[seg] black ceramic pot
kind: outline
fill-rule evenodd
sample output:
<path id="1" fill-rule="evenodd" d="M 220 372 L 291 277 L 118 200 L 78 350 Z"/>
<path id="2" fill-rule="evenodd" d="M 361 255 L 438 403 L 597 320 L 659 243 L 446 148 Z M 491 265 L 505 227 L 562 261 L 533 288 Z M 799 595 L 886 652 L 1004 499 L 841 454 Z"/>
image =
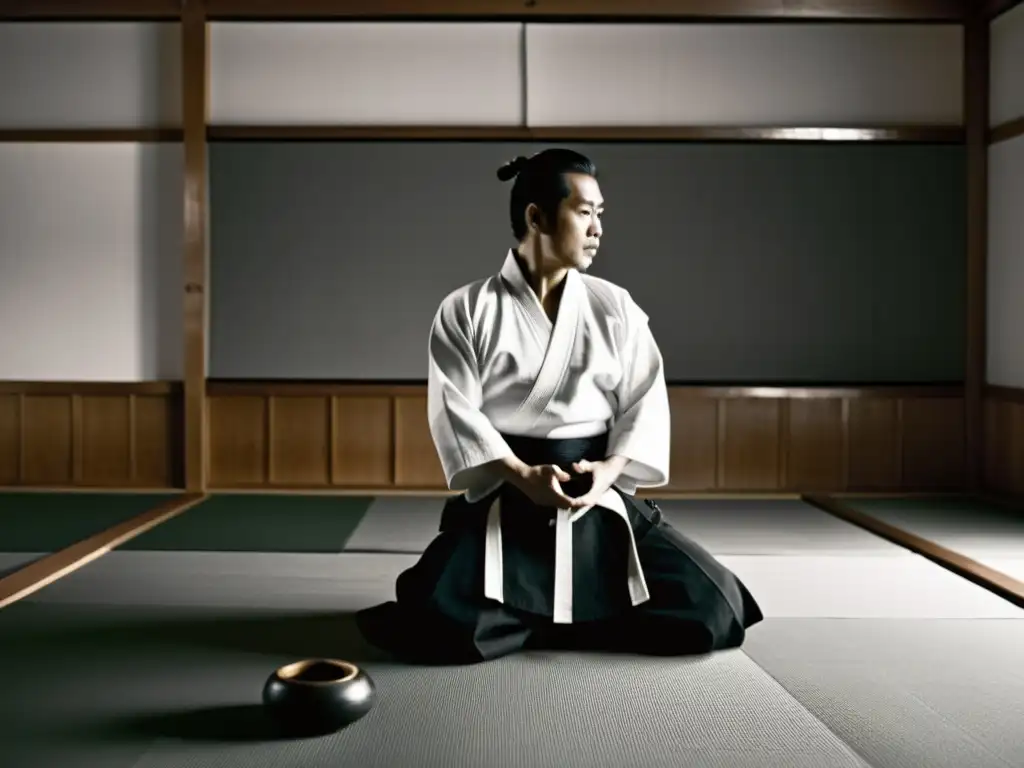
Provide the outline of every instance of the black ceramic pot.
<path id="1" fill-rule="evenodd" d="M 309 659 L 286 665 L 274 671 L 266 681 L 263 691 L 263 703 L 276 721 L 290 733 L 324 733 L 336 730 L 361 718 L 373 707 L 376 695 L 375 685 L 367 673 L 351 662 L 328 659 Z"/>

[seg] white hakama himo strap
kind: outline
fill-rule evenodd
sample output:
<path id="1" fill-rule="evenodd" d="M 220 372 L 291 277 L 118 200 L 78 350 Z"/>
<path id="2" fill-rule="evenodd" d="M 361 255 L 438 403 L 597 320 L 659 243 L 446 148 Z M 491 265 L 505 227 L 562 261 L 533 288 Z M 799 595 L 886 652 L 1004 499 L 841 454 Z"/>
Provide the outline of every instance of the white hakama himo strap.
<path id="1" fill-rule="evenodd" d="M 504 591 L 503 587 L 504 575 L 501 524 L 500 494 L 493 503 L 489 511 L 486 527 L 485 544 L 485 564 L 484 585 L 485 597 L 500 602 L 504 602 Z"/>
<path id="2" fill-rule="evenodd" d="M 568 624 L 573 622 L 573 545 L 572 524 L 588 511 L 557 510 L 555 521 L 555 564 L 553 606 L 553 619 L 555 623 Z M 485 539 L 485 572 L 484 577 L 485 597 L 503 603 L 504 570 L 503 565 L 500 496 L 492 504 L 488 514 Z M 647 601 L 650 596 L 640 561 L 630 519 L 622 498 L 613 490 L 609 489 L 598 501 L 598 505 L 612 510 L 618 514 L 626 524 L 630 545 L 627 580 L 631 601 L 634 606 Z"/>

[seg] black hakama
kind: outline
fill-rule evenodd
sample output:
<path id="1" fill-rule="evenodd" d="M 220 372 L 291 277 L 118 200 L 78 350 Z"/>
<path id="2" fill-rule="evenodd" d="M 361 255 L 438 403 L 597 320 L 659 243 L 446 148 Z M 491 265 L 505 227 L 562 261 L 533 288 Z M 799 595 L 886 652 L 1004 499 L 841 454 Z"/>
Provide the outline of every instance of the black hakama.
<path id="1" fill-rule="evenodd" d="M 413 663 L 470 663 L 493 659 L 526 648 L 568 648 L 664 655 L 704 653 L 741 646 L 747 629 L 764 618 L 758 604 L 742 582 L 698 544 L 670 526 L 655 503 L 617 492 L 624 502 L 650 599 L 633 606 L 628 586 L 629 532 L 622 517 L 610 509 L 595 506 L 572 525 L 572 624 L 553 622 L 555 557 L 554 510 L 538 508 L 515 487 L 507 484 L 471 504 L 463 495 L 447 501 L 438 533 L 418 562 L 398 576 L 395 600 L 358 612 L 356 619 L 363 636 L 373 645 Z M 570 498 L 584 494 L 589 484 L 589 475 L 575 475 L 570 464 L 581 459 L 595 461 L 604 458 L 608 437 L 550 440 L 505 435 L 514 453 L 528 465 L 557 464 L 574 477 L 562 487 Z M 497 494 L 501 495 L 503 602 L 487 598 L 484 593 L 485 540 L 487 515 Z"/>

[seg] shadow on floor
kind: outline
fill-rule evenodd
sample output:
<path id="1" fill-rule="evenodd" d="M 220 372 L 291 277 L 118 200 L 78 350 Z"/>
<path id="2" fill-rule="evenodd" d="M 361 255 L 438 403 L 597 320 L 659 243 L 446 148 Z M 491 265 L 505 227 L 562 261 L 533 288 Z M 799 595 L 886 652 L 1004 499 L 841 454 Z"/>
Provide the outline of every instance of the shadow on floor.
<path id="1" fill-rule="evenodd" d="M 92 738 L 106 738 L 117 742 L 132 741 L 151 741 L 157 739 L 176 739 L 184 741 L 214 743 L 239 743 L 262 742 L 292 738 L 286 735 L 260 705 L 236 705 L 198 708 L 176 712 L 165 712 L 131 715 L 111 722 L 91 733 Z"/>
<path id="2" fill-rule="evenodd" d="M 297 613 L 293 612 L 246 614 L 187 616 L 155 620 L 138 619 L 71 622 L 54 625 L 36 624 L 5 627 L 0 649 L 5 653 L 16 652 L 19 645 L 27 645 L 38 651 L 42 646 L 51 645 L 65 649 L 70 645 L 96 652 L 129 649 L 133 652 L 202 649 L 293 658 L 339 658 L 354 662 L 388 661 L 390 657 L 367 643 L 356 626 L 354 612 Z"/>

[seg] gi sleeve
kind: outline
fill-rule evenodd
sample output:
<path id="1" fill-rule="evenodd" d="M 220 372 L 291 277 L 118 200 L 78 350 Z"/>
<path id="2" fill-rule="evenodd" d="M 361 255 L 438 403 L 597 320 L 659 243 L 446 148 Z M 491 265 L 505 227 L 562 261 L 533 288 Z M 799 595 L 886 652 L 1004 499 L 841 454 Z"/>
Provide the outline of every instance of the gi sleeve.
<path id="1" fill-rule="evenodd" d="M 428 406 L 429 428 L 450 490 L 466 490 L 492 480 L 491 473 L 481 469 L 482 465 L 513 455 L 512 450 L 481 410 L 482 389 L 477 358 L 471 336 L 470 314 L 464 305 L 466 298 L 455 294 L 444 301 L 435 316 L 429 337 Z"/>
<path id="2" fill-rule="evenodd" d="M 631 494 L 639 487 L 656 487 L 668 483 L 671 439 L 670 412 L 662 355 L 649 326 L 648 317 L 631 298 L 627 297 L 624 312 L 625 318 L 620 349 L 623 376 L 617 391 L 618 408 L 609 436 L 608 455 L 622 455 L 629 460 L 615 485 Z"/>

